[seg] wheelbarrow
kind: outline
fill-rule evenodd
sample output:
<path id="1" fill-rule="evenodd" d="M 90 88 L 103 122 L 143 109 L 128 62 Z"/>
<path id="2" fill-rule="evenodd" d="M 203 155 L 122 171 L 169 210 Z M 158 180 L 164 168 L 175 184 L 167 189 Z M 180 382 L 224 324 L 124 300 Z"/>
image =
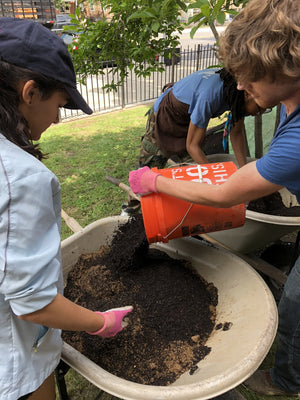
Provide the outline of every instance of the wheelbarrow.
<path id="1" fill-rule="evenodd" d="M 210 244 L 192 237 L 186 238 L 175 239 L 167 243 L 152 244 L 151 246 L 165 252 L 171 257 L 189 260 L 201 276 L 209 282 L 213 283 L 218 290 L 219 301 L 217 307 L 216 324 L 230 322 L 232 326 L 228 331 L 214 330 L 206 345 L 211 347 L 211 352 L 202 360 L 198 364 L 198 369 L 191 375 L 187 372 L 183 374 L 172 384 L 168 386 L 157 386 L 138 384 L 118 377 L 100 367 L 68 344 L 63 342 L 62 355 L 62 361 L 100 389 L 121 399 L 128 400 L 199 400 L 210 399 L 227 392 L 236 387 L 251 375 L 259 366 L 267 354 L 273 342 L 277 328 L 277 308 L 273 296 L 262 278 L 247 262 L 229 251 L 214 247 Z M 62 255 L 63 271 L 65 279 L 81 254 L 98 250 L 100 246 L 109 243 L 116 228 L 127 221 L 128 217 L 112 216 L 94 222 L 83 229 L 75 224 L 78 231 L 62 242 Z"/>

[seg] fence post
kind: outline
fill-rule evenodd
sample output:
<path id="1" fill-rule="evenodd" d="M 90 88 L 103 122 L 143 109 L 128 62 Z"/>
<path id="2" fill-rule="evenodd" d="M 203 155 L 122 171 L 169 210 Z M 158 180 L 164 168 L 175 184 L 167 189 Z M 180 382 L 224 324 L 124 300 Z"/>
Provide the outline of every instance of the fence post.
<path id="1" fill-rule="evenodd" d="M 175 75 L 175 54 L 173 49 L 172 54 L 172 58 L 171 73 L 171 82 L 174 83 Z"/>
<path id="2" fill-rule="evenodd" d="M 262 132 L 262 116 L 260 115 L 256 115 L 255 118 L 255 127 L 254 131 L 255 139 L 255 158 L 259 158 L 262 157 L 263 153 L 263 149 Z"/>
<path id="3" fill-rule="evenodd" d="M 280 122 L 281 105 L 280 103 L 279 103 L 276 107 L 276 116 L 275 121 L 274 132 L 274 136 L 276 132 L 279 124 Z"/>
<path id="4" fill-rule="evenodd" d="M 121 105 L 122 109 L 125 108 L 125 91 L 124 82 L 122 82 L 121 89 Z"/>
<path id="5" fill-rule="evenodd" d="M 197 72 L 199 70 L 200 58 L 201 46 L 203 45 L 198 44 L 197 47 L 197 55 L 196 68 Z"/>

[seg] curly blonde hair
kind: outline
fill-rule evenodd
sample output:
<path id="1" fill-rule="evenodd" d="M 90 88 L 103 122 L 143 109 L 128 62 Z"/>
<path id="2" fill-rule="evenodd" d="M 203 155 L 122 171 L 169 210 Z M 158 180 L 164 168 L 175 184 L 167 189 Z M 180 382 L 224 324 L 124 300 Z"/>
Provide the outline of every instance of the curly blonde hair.
<path id="1" fill-rule="evenodd" d="M 246 7 L 237 15 L 227 28 L 220 39 L 219 57 L 228 71 L 235 76 L 237 81 L 254 82 L 266 77 L 272 82 L 276 81 L 284 81 L 288 79 L 300 80 L 300 0 L 250 0 Z"/>

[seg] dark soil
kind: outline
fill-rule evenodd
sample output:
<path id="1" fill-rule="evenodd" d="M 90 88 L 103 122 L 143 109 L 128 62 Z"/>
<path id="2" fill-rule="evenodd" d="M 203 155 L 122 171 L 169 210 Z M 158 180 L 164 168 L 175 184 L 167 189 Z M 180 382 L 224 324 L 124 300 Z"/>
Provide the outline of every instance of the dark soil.
<path id="1" fill-rule="evenodd" d="M 141 215 L 134 216 L 116 232 L 110 247 L 102 247 L 95 253 L 82 255 L 73 269 L 69 274 L 65 292 L 66 297 L 87 308 L 102 311 L 121 306 L 132 305 L 135 309 L 128 315 L 129 325 L 114 338 L 104 339 L 84 333 L 64 332 L 63 339 L 72 346 L 104 369 L 119 377 L 138 383 L 153 385 L 167 385 L 175 381 L 184 372 L 194 373 L 197 368 L 196 364 L 211 351 L 205 344 L 215 325 L 215 310 L 218 300 L 217 289 L 200 277 L 186 261 L 173 259 L 161 251 L 149 249 L 146 238 Z"/>
<path id="2" fill-rule="evenodd" d="M 167 385 L 173 382 L 187 370 L 191 375 L 196 371 L 198 362 L 204 358 L 211 351 L 205 344 L 215 326 L 215 310 L 218 300 L 217 288 L 208 283 L 193 270 L 192 266 L 183 260 L 174 260 L 161 251 L 149 249 L 142 220 L 142 215 L 138 214 L 131 218 L 129 222 L 119 227 L 109 247 L 102 246 L 98 252 L 82 255 L 68 277 L 65 295 L 74 302 L 90 309 L 104 311 L 111 308 L 132 305 L 135 309 L 128 315 L 129 325 L 114 338 L 105 339 L 80 332 L 63 332 L 63 339 L 72 346 L 104 369 L 119 377 L 138 383 L 153 385 Z M 286 208 L 278 192 L 249 203 L 248 210 L 272 215 L 293 216 L 300 216 L 300 206 Z M 215 329 L 229 330 L 232 325 L 229 321 L 217 325 Z"/>
<path id="3" fill-rule="evenodd" d="M 287 207 L 283 204 L 281 196 L 279 192 L 277 192 L 270 195 L 251 201 L 248 206 L 248 210 L 271 215 L 286 216 L 300 216 L 300 206 Z"/>

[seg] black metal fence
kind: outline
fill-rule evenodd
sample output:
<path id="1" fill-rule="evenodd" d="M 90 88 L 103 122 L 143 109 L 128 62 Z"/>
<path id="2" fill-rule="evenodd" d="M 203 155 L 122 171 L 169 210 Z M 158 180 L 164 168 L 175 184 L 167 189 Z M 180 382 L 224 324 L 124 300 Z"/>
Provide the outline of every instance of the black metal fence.
<path id="1" fill-rule="evenodd" d="M 53 0 L 0 0 L 0 16 L 5 17 L 26 18 L 35 20 L 41 23 L 47 23 L 48 21 L 52 21 L 56 19 L 56 14 Z"/>
<path id="2" fill-rule="evenodd" d="M 165 71 L 161 72 L 154 72 L 148 77 L 139 77 L 132 71 L 128 71 L 128 75 L 126 80 L 123 85 L 118 88 L 117 92 L 113 91 L 107 92 L 103 87 L 112 80 L 113 75 L 111 66 L 103 68 L 104 74 L 90 76 L 87 80 L 86 85 L 79 84 L 78 89 L 89 105 L 95 113 L 103 112 L 117 109 L 121 109 L 128 106 L 154 100 L 161 94 L 162 88 L 166 83 L 175 82 L 192 73 L 198 70 L 204 69 L 218 64 L 215 48 L 210 45 L 200 45 L 185 49 L 180 48 L 176 49 L 175 56 L 169 58 L 165 56 L 159 56 L 165 67 Z M 84 115 L 82 111 L 78 110 L 71 110 L 61 109 L 61 120 L 72 119 Z"/>

